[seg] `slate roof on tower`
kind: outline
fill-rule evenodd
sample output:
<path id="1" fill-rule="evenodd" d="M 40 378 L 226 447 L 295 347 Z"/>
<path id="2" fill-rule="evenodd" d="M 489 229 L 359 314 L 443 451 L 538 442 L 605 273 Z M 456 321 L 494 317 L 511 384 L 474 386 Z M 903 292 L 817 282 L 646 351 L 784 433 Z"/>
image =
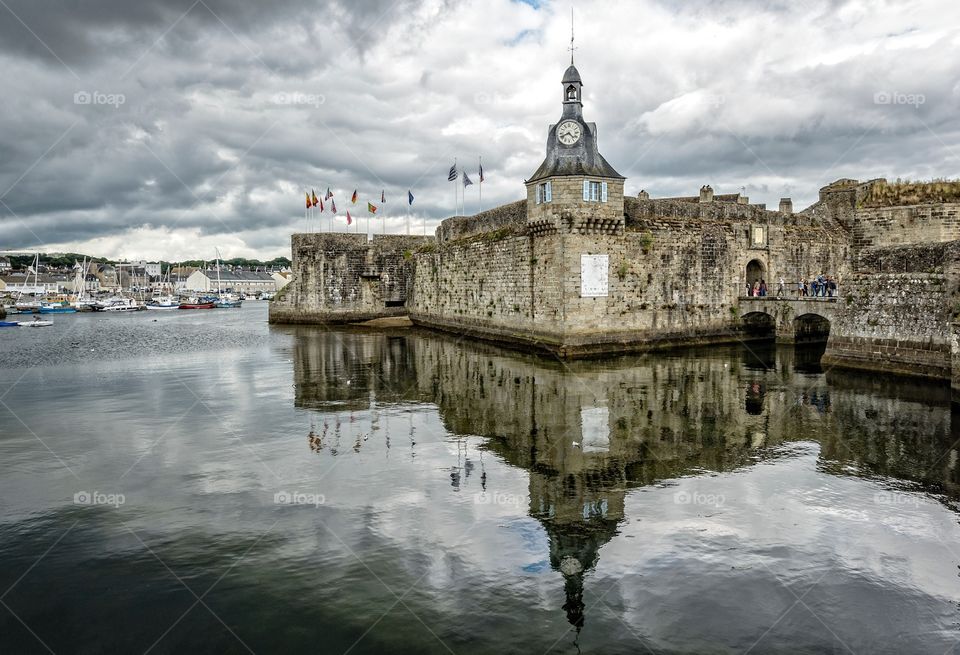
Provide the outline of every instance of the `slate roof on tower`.
<path id="1" fill-rule="evenodd" d="M 565 84 L 573 82 L 583 83 L 578 70 L 572 63 L 567 69 L 563 77 L 562 83 Z"/>
<path id="2" fill-rule="evenodd" d="M 587 123 L 582 116 L 582 80 L 577 68 L 571 63 L 565 72 L 561 83 L 563 87 L 563 112 L 560 120 L 549 128 L 546 147 L 546 156 L 542 164 L 525 183 L 529 183 L 555 176 L 584 176 L 611 179 L 625 179 L 604 158 L 598 151 L 596 123 Z M 579 123 L 583 135 L 575 142 L 565 145 L 558 142 L 557 133 L 558 126 L 569 121 Z"/>

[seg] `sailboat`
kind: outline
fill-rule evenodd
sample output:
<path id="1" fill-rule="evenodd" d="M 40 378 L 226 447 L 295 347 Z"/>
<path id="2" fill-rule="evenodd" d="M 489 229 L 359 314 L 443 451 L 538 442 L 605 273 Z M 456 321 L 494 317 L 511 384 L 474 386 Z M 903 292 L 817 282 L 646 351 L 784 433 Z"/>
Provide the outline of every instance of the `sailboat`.
<path id="1" fill-rule="evenodd" d="M 138 311 L 144 309 L 144 304 L 131 297 L 125 296 L 122 281 L 122 266 L 130 266 L 127 264 L 117 264 L 117 279 L 120 285 L 120 291 L 118 296 L 111 297 L 93 304 L 92 307 L 95 311 L 110 312 L 125 312 Z"/>
<path id="2" fill-rule="evenodd" d="M 217 283 L 217 297 L 215 301 L 215 306 L 219 308 L 241 308 L 242 301 L 239 295 L 231 293 L 223 293 L 220 272 L 220 256 L 219 249 L 216 249 Z"/>
<path id="3" fill-rule="evenodd" d="M 181 303 L 179 299 L 168 293 L 161 293 L 162 289 L 170 287 L 170 269 L 168 266 L 167 273 L 167 279 L 165 283 L 161 275 L 160 288 L 146 304 L 147 310 L 161 310 L 178 309 Z"/>
<path id="4" fill-rule="evenodd" d="M 42 295 L 46 290 L 39 282 L 39 253 L 37 253 L 34 258 L 32 265 L 28 267 L 27 274 L 22 285 L 13 289 L 17 292 L 14 308 L 20 312 L 32 312 L 40 309 L 42 302 L 35 297 Z M 24 300 L 23 295 L 29 295 L 35 298 L 32 300 Z M 34 277 L 34 285 L 29 285 L 31 273 Z"/>

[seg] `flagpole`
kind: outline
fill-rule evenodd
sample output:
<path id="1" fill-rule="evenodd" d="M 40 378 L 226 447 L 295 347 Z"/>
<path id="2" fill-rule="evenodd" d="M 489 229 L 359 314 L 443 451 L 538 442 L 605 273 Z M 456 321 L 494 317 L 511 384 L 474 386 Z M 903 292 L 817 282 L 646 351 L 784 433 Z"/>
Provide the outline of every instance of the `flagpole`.
<path id="1" fill-rule="evenodd" d="M 483 211 L 482 206 L 482 186 L 483 182 L 482 167 L 482 156 L 478 156 L 479 168 L 479 176 L 480 178 L 478 182 L 479 186 L 479 209 L 478 213 L 481 213 Z"/>

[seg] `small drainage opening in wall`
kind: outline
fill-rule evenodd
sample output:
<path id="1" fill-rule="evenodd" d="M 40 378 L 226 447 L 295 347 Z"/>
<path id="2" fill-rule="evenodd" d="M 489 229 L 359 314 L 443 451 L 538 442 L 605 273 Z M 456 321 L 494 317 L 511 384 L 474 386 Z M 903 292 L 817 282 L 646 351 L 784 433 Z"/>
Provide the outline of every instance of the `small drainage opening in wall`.
<path id="1" fill-rule="evenodd" d="M 385 302 L 385 307 L 389 308 L 392 307 L 405 307 L 405 300 L 389 300 Z"/>

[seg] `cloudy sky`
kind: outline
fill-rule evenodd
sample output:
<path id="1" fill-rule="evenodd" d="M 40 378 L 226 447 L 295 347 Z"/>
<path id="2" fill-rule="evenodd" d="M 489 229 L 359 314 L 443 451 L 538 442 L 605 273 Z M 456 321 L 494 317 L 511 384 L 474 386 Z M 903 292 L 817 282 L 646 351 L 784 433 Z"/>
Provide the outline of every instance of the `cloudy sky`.
<path id="1" fill-rule="evenodd" d="M 547 125 L 560 114 L 560 79 L 568 60 L 570 2 L 484 0 L 0 0 L 0 250 L 78 250 L 101 256 L 169 259 L 210 257 L 217 246 L 226 257 L 289 255 L 289 234 L 303 228 L 303 188 L 333 189 L 341 215 L 335 229 L 346 230 L 344 210 L 365 217 L 364 205 L 386 191 L 386 230 L 404 231 L 407 188 L 414 192 L 414 226 L 426 217 L 430 229 L 453 212 L 453 188 L 445 178 L 455 156 L 475 178 L 477 157 L 484 157 L 484 206 L 524 198 L 523 183 L 543 158 Z M 780 196 L 792 196 L 798 209 L 815 201 L 818 187 L 838 177 L 960 177 L 960 4 L 954 0 L 577 0 L 577 63 L 585 82 L 585 114 L 599 126 L 601 152 L 627 179 L 628 194 L 645 189 L 655 196 L 692 194 L 706 182 L 722 193 L 745 189 L 752 201 L 775 206 Z M 465 195 L 468 214 L 478 209 L 477 185 Z M 347 200 L 355 187 L 362 198 L 355 208 Z"/>

